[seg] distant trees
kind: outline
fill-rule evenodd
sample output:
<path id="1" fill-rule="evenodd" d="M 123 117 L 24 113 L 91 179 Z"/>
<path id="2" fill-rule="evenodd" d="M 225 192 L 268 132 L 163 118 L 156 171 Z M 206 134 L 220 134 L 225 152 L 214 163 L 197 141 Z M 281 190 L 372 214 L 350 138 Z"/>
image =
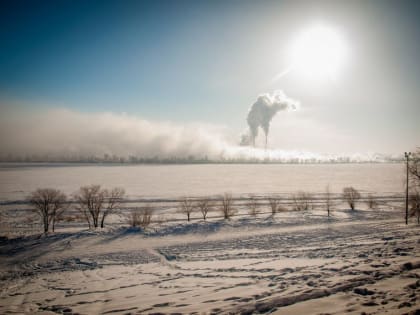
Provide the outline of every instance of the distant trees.
<path id="1" fill-rule="evenodd" d="M 40 217 L 43 225 L 44 233 L 48 233 L 51 225 L 53 233 L 55 230 L 55 225 L 64 211 L 66 207 L 66 203 L 67 199 L 66 195 L 59 190 L 51 188 L 41 188 L 43 189 L 38 189 L 31 193 L 31 194 L 28 198 L 28 200 L 33 209 Z"/>
<path id="2" fill-rule="evenodd" d="M 90 228 L 103 228 L 109 215 L 121 206 L 126 192 L 121 188 L 104 189 L 99 185 L 81 186 L 73 196 L 72 202 L 79 212 L 79 216 L 68 216 L 72 220 L 84 220 Z M 40 216 L 45 234 L 50 230 L 54 231 L 56 223 L 67 208 L 68 202 L 66 195 L 57 189 L 45 188 L 35 190 L 27 199 L 33 210 Z M 191 217 L 194 212 L 200 213 L 203 219 L 207 221 L 208 213 L 213 210 L 220 211 L 224 220 L 229 219 L 238 211 L 234 204 L 234 200 L 231 193 L 225 193 L 216 200 L 209 197 L 203 197 L 199 199 L 184 197 L 177 201 L 176 209 L 178 213 L 185 215 L 188 222 L 191 221 Z M 334 199 L 328 184 L 325 189 L 325 194 L 315 195 L 300 191 L 292 195 L 292 199 L 287 198 L 285 202 L 296 210 L 300 211 L 314 209 L 314 205 L 325 205 L 326 214 L 330 218 Z M 277 196 L 257 197 L 251 194 L 249 200 L 239 204 L 241 209 L 245 208 L 249 214 L 255 217 L 259 214 L 263 204 L 268 200 L 268 204 L 273 216 L 281 209 L 280 200 Z M 149 204 L 144 206 L 135 208 L 124 213 L 124 219 L 132 226 L 146 227 L 151 224 L 154 210 Z M 343 199 L 353 211 L 361 198 L 360 194 L 354 187 L 344 187 L 342 194 Z M 414 187 L 409 199 L 411 215 L 416 217 L 420 225 L 420 203 L 419 190 Z M 363 199 L 372 210 L 377 204 L 377 199 L 369 194 Z"/>
<path id="3" fill-rule="evenodd" d="M 344 187 L 343 190 L 342 196 L 344 200 L 348 203 L 351 209 L 354 210 L 357 202 L 361 197 L 360 193 L 354 188 L 352 187 Z"/>
<path id="4" fill-rule="evenodd" d="M 186 197 L 183 197 L 180 203 L 180 213 L 182 213 L 186 215 L 187 216 L 187 220 L 189 223 L 191 216 L 191 215 L 194 210 L 194 206 L 193 201 Z"/>
<path id="5" fill-rule="evenodd" d="M 220 209 L 222 213 L 224 219 L 229 219 L 234 215 L 235 211 L 235 210 L 233 207 L 234 202 L 233 201 L 232 194 L 228 193 L 224 193 L 224 194 L 222 197 L 221 203 L 221 207 Z"/>
<path id="6" fill-rule="evenodd" d="M 119 207 L 125 193 L 124 189 L 120 188 L 114 188 L 111 190 L 102 189 L 100 185 L 90 185 L 88 186 L 82 186 L 74 196 L 75 201 L 78 203 L 78 208 L 88 224 L 89 228 L 93 227 L 96 228 L 100 225 L 103 229 L 106 217 L 114 211 L 118 207 Z"/>

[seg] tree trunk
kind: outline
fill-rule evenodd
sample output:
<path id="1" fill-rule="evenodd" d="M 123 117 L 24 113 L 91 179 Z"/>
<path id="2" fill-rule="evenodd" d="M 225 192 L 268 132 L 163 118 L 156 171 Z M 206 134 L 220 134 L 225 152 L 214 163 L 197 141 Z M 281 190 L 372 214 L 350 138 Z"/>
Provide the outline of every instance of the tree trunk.
<path id="1" fill-rule="evenodd" d="M 104 213 L 101 220 L 101 228 L 104 228 L 104 224 L 105 218 L 106 217 L 105 213 Z"/>
<path id="2" fill-rule="evenodd" d="M 94 228 L 97 228 L 98 226 L 98 217 L 96 216 L 93 217 Z"/>
<path id="3" fill-rule="evenodd" d="M 47 234 L 49 229 L 49 223 L 48 218 L 49 217 L 45 216 L 43 222 L 44 220 L 44 233 Z"/>

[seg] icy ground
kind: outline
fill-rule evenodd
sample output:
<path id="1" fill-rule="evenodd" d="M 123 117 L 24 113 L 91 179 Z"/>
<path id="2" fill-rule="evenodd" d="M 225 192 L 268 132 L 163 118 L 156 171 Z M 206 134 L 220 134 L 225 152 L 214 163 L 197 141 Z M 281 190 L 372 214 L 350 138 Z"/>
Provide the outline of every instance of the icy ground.
<path id="1" fill-rule="evenodd" d="M 403 224 L 400 212 L 375 210 L 337 213 L 330 219 L 307 215 L 287 225 L 277 218 L 270 218 L 192 223 L 162 227 L 145 232 L 137 229 L 123 228 L 97 232 L 87 231 L 63 232 L 41 237 L 33 236 L 2 240 L 0 244 L 0 275 L 1 279 L 0 314 L 210 314 L 338 314 L 399 314 L 420 312 L 420 227 L 412 222 L 408 227 Z M 289 215 L 299 217 L 298 213 L 292 211 Z"/>

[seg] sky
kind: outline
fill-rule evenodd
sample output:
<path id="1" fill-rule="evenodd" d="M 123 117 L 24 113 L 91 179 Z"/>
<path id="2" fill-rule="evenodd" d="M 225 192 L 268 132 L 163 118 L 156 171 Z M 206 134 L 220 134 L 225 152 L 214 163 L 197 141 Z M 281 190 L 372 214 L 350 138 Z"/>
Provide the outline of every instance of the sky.
<path id="1" fill-rule="evenodd" d="M 188 149 L 188 154 L 200 152 L 218 154 L 216 148 L 221 142 L 224 149 L 238 145 L 242 133 L 247 133 L 247 113 L 260 96 L 280 91 L 300 104 L 299 110 L 278 112 L 271 121 L 267 148 L 287 152 L 303 151 L 324 154 L 362 154 L 372 152 L 397 154 L 420 146 L 420 89 L 420 62 L 418 57 L 420 49 L 420 3 L 416 1 L 110 1 L 21 1 L 1 1 L 0 8 L 0 51 L 1 153 L 30 153 L 47 133 L 51 143 L 58 143 L 53 134 L 62 134 L 66 143 L 34 152 L 88 152 L 81 148 L 90 146 L 80 128 L 95 136 L 90 141 L 97 143 L 99 137 L 103 143 L 95 152 L 117 154 L 122 150 L 128 154 L 178 154 L 199 143 L 195 150 Z M 319 23 L 339 34 L 347 55 L 333 78 L 307 76 L 295 69 L 288 71 L 291 65 L 290 50 L 299 34 Z M 107 144 L 105 139 L 112 138 L 117 142 L 120 136 L 124 138 L 128 148 Z M 103 116 L 114 132 L 111 137 L 106 126 L 91 127 L 104 122 Z M 256 146 L 263 147 L 263 137 L 259 136 Z M 182 147 L 178 147 L 179 138 L 184 138 Z M 175 139 L 170 138 L 179 132 L 183 135 Z M 58 124 L 48 124 L 53 120 L 63 122 Z"/>

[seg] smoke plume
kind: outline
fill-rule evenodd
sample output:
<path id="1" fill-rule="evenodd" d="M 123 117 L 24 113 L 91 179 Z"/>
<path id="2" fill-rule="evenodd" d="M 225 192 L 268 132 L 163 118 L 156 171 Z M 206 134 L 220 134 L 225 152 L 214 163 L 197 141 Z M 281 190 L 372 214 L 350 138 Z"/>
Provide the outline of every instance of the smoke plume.
<path id="1" fill-rule="evenodd" d="M 261 126 L 265 134 L 265 145 L 267 148 L 267 140 L 271 121 L 277 112 L 285 110 L 296 110 L 299 106 L 298 102 L 286 96 L 283 91 L 276 91 L 271 94 L 268 93 L 260 95 L 250 109 L 247 118 L 249 129 L 249 134 L 242 135 L 241 144 L 251 144 L 255 147 L 255 140 L 258 135 L 258 131 Z"/>

